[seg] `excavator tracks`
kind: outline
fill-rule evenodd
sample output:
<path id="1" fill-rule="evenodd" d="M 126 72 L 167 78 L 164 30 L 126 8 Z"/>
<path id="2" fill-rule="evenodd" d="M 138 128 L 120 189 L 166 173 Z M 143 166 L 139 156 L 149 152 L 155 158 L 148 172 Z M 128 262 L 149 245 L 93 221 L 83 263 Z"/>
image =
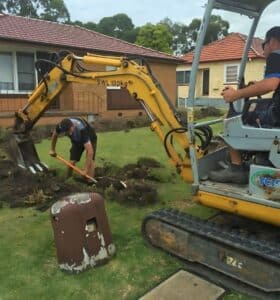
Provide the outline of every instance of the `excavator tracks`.
<path id="1" fill-rule="evenodd" d="M 171 209 L 163 209 L 150 214 L 143 220 L 142 227 L 142 232 L 146 240 L 152 245 L 162 249 L 186 261 L 202 265 L 215 272 L 221 273 L 261 291 L 272 295 L 277 294 L 280 300 L 280 236 L 278 232 L 271 236 L 271 230 L 267 230 L 269 238 L 265 238 L 254 235 L 246 230 L 235 229 L 226 224 L 222 224 L 213 220 L 203 220 L 193 216 Z"/>

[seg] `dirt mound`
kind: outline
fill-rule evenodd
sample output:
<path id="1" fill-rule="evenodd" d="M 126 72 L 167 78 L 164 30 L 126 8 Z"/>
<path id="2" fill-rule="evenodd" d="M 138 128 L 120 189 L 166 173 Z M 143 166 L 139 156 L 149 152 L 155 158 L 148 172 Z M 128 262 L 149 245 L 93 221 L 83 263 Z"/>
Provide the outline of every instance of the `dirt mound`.
<path id="1" fill-rule="evenodd" d="M 156 187 L 151 184 L 145 183 L 131 182 L 129 183 L 128 184 L 128 188 L 118 191 L 114 188 L 110 188 L 106 189 L 105 194 L 105 198 L 113 201 L 117 201 L 121 203 L 125 203 L 130 205 L 134 205 L 136 204 L 140 206 L 143 206 L 155 203 L 160 200 L 157 192 Z"/>
<path id="2" fill-rule="evenodd" d="M 133 128 L 135 128 L 146 127 L 150 125 L 150 121 L 148 117 L 145 115 L 141 116 L 140 116 L 132 118 L 122 118 L 120 115 L 120 118 L 116 119 L 99 119 L 95 120 L 93 125 L 97 132 L 114 131 L 118 131 L 123 130 L 127 131 Z"/>
<path id="3" fill-rule="evenodd" d="M 103 195 L 106 199 L 128 204 L 141 206 L 151 204 L 158 201 L 158 196 L 156 186 L 151 184 L 150 180 L 158 181 L 155 176 L 152 176 L 154 170 L 161 170 L 160 164 L 155 160 L 147 158 L 142 158 L 135 164 L 130 164 L 120 168 L 105 161 L 103 168 L 97 168 L 96 172 L 97 174 L 96 178 L 98 181 L 95 185 L 86 183 L 82 178 L 78 177 L 66 180 L 57 175 L 56 170 L 51 170 L 45 173 L 38 173 L 34 175 L 23 170 L 16 168 L 11 160 L 4 159 L 0 159 L 0 178 L 1 182 L 0 189 L 0 208 L 2 203 L 8 203 L 10 207 L 35 206 L 40 210 L 45 210 L 58 200 L 67 195 L 80 192 L 98 192 Z"/>
<path id="4" fill-rule="evenodd" d="M 1 180 L 0 191 L 0 202 L 7 202 L 11 207 L 32 206 L 34 205 L 41 209 L 45 206 L 48 206 L 62 197 L 74 192 L 82 192 L 89 188 L 73 182 L 68 182 L 58 177 L 55 171 L 50 171 L 46 173 L 39 173 L 35 175 L 29 173 L 15 168 L 13 162 L 6 160 L 0 160 L 0 176 Z"/>

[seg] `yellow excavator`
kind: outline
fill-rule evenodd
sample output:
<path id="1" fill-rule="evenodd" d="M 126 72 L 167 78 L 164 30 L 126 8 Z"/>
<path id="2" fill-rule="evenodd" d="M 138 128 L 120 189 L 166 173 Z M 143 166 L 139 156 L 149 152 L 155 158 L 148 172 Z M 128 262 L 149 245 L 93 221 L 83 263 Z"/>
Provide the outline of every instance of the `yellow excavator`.
<path id="1" fill-rule="evenodd" d="M 38 69 L 42 63 L 50 68 L 31 95 L 26 105 L 16 113 L 14 131 L 14 147 L 18 165 L 31 171 L 42 170 L 47 167 L 41 163 L 29 134 L 32 128 L 50 105 L 55 97 L 69 82 L 74 82 L 126 88 L 136 101 L 142 105 L 151 121 L 151 130 L 157 134 L 163 144 L 168 156 L 182 178 L 192 186 L 192 198 L 196 202 L 229 214 L 223 215 L 222 222 L 219 217 L 203 220 L 174 210 L 164 209 L 152 213 L 145 218 L 142 225 L 143 235 L 150 244 L 166 251 L 184 260 L 190 269 L 217 282 L 232 282 L 231 286 L 240 289 L 244 285 L 249 292 L 259 294 L 266 298 L 280 299 L 280 237 L 279 233 L 280 219 L 280 128 L 256 128 L 244 123 L 241 116 L 198 123 L 194 123 L 195 86 L 200 54 L 210 17 L 213 9 L 222 9 L 242 14 L 252 19 L 252 26 L 249 33 L 240 67 L 239 82 L 241 84 L 252 39 L 262 12 L 272 1 L 252 1 L 208 0 L 196 47 L 191 74 L 187 118 L 177 112 L 174 106 L 167 96 L 145 61 L 141 64 L 127 57 L 103 56 L 90 54 L 80 57 L 72 53 L 63 53 L 52 61 L 42 60 L 37 62 Z M 211 144 L 212 134 L 211 125 L 224 121 L 224 132 L 222 137 L 227 144 L 246 153 L 250 158 L 249 185 L 223 184 L 206 180 L 209 172 L 220 167 L 221 163 L 227 161 L 227 147 L 219 147 L 213 151 L 208 151 Z M 262 165 L 255 159 L 258 153 L 266 154 L 269 160 L 269 165 Z M 91 71 L 93 66 L 99 65 L 115 67 L 110 71 Z M 231 108 L 242 113 L 242 100 Z M 234 219 L 230 215 L 239 215 L 241 219 Z"/>

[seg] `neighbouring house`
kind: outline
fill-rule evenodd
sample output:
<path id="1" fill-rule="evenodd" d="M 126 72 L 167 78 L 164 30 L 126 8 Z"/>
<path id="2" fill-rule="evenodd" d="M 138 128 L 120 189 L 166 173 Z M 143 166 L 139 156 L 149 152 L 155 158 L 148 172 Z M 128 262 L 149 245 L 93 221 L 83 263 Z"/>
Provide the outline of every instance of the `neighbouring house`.
<path id="1" fill-rule="evenodd" d="M 236 87 L 239 68 L 246 40 L 246 36 L 239 33 L 232 33 L 224 38 L 213 42 L 207 45 L 202 48 L 198 73 L 196 84 L 196 91 L 195 96 L 199 104 L 211 104 L 211 98 L 213 103 L 224 102 L 215 100 L 221 98 L 221 92 L 226 85 L 231 85 Z M 264 73 L 265 59 L 263 55 L 262 44 L 263 40 L 259 38 L 254 38 L 248 54 L 248 60 L 245 72 L 245 82 L 253 81 L 262 79 Z M 177 77 L 176 81 L 177 85 L 178 101 L 183 103 L 187 96 L 188 97 L 191 66 L 194 52 L 190 52 L 183 57 L 185 63 L 177 67 Z M 210 98 L 209 101 L 203 98 Z"/>
<path id="2" fill-rule="evenodd" d="M 50 53 L 67 50 L 81 56 L 89 52 L 102 55 L 128 55 L 138 57 L 144 57 L 150 65 L 153 72 L 163 87 L 169 97 L 176 104 L 176 68 L 178 64 L 182 63 L 182 59 L 157 51 L 139 46 L 77 26 L 68 25 L 16 16 L 0 14 L 0 126 L 10 126 L 13 122 L 14 112 L 21 108 L 27 103 L 28 95 L 33 90 L 40 79 L 35 69 L 35 60 L 49 58 Z M 67 115 L 85 115 L 98 116 L 105 119 L 134 117 L 143 114 L 143 110 L 137 102 L 131 98 L 126 89 L 98 87 L 88 84 L 69 83 L 62 93 L 57 97 L 50 108 L 38 122 L 42 123 L 53 123 Z"/>

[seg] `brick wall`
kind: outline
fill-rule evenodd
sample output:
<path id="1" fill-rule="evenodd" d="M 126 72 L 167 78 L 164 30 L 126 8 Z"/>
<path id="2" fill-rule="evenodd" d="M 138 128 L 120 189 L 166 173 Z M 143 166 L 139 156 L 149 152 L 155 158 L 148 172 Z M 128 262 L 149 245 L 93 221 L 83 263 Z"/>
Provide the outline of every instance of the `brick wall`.
<path id="1" fill-rule="evenodd" d="M 2 95 L 0 99 L 0 112 L 14 112 L 18 110 L 20 108 L 24 106 L 27 102 L 27 96 L 23 96 L 15 98 L 13 97 Z"/>
<path id="2" fill-rule="evenodd" d="M 69 83 L 63 90 L 59 96 L 60 110 L 55 110 L 55 114 L 42 117 L 38 123 L 41 124 L 54 124 L 64 116 L 73 114 L 78 115 L 79 113 L 89 115 L 98 115 L 102 118 L 108 119 L 123 118 L 129 118 L 146 114 L 142 109 L 107 110 L 107 91 L 104 87 L 91 84 Z M 151 68 L 167 94 L 174 104 L 176 100 L 176 65 L 168 63 L 151 63 Z M 0 94 L 0 126 L 11 126 L 14 121 L 13 117 L 15 112 L 24 106 L 27 102 L 27 96 L 21 96 L 17 95 L 6 97 Z"/>

